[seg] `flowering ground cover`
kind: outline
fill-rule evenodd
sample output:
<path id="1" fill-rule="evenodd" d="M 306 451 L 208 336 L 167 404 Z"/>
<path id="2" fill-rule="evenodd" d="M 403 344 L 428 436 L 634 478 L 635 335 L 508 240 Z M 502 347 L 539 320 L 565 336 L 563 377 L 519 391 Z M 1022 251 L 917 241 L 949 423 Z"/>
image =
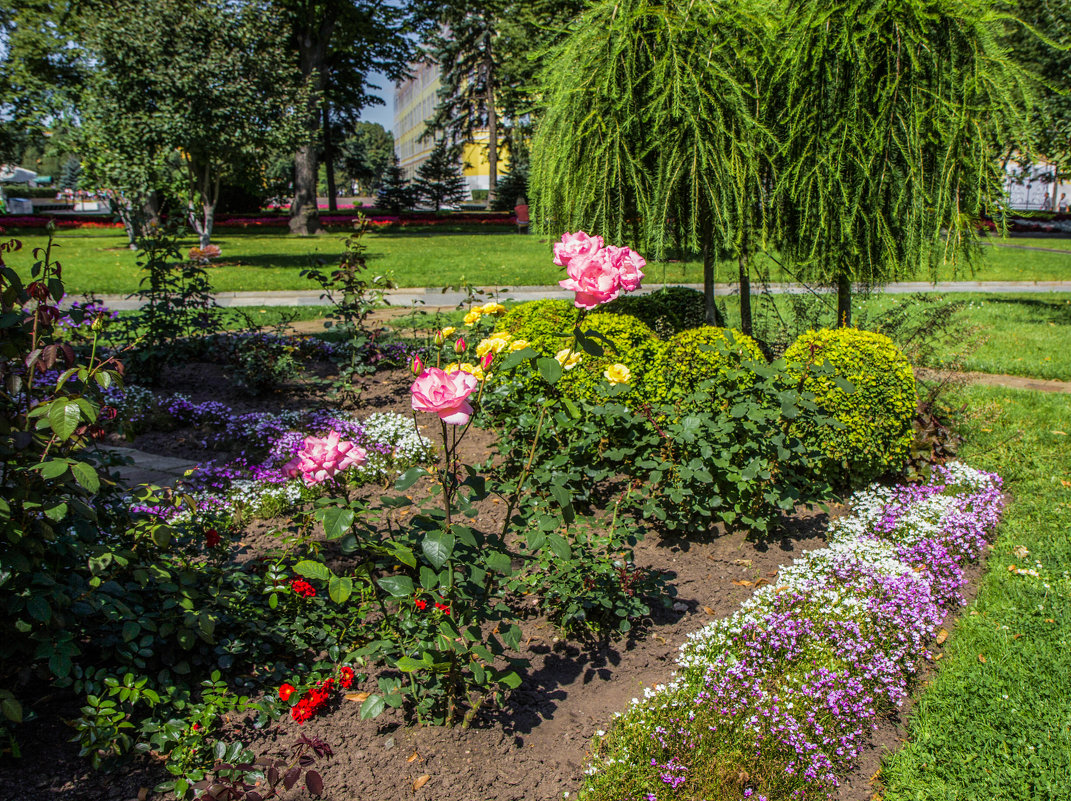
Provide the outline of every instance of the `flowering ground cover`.
<path id="1" fill-rule="evenodd" d="M 696 632 L 682 648 L 679 673 L 667 684 L 645 692 L 598 743 L 581 798 L 641 798 L 653 801 L 679 798 L 754 799 L 819 797 L 833 792 L 859 756 L 876 721 L 902 703 L 930 655 L 929 648 L 943 619 L 960 605 L 966 564 L 980 557 L 999 520 L 1003 502 L 1000 477 L 951 462 L 925 484 L 886 488 L 876 486 L 852 497 L 850 514 L 830 524 L 830 547 L 811 552 L 780 572 L 775 582 L 759 590 L 735 614 Z"/>

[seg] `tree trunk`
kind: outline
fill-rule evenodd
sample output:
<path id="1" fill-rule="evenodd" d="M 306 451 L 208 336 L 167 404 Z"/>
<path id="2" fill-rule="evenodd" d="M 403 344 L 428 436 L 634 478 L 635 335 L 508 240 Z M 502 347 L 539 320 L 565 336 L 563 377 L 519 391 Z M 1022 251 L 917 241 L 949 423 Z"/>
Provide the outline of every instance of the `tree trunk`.
<path id="1" fill-rule="evenodd" d="M 710 230 L 705 230 L 703 236 L 702 253 L 703 261 L 705 308 L 705 320 L 708 325 L 716 325 L 724 328 L 724 321 L 715 303 L 714 266 L 713 252 L 711 246 L 711 234 Z"/>
<path id="2" fill-rule="evenodd" d="M 337 212 L 337 196 L 335 179 L 333 142 L 331 137 L 329 103 L 325 100 L 323 106 L 323 156 L 325 169 L 328 199 L 328 210 Z"/>
<path id="3" fill-rule="evenodd" d="M 295 152 L 294 185 L 294 195 L 291 205 L 289 226 L 291 233 L 305 235 L 317 233 L 320 228 L 317 204 L 317 191 L 318 165 L 316 144 L 320 131 L 320 105 L 318 93 L 325 89 L 327 48 L 337 20 L 333 15 L 319 21 L 309 20 L 307 26 L 295 32 L 301 74 L 306 79 L 317 94 L 311 98 L 306 110 L 305 128 L 309 140 Z"/>
<path id="4" fill-rule="evenodd" d="M 852 318 L 851 306 L 852 294 L 851 276 L 843 271 L 838 275 L 837 282 L 837 325 L 840 327 L 847 327 L 851 326 Z"/>
<path id="5" fill-rule="evenodd" d="M 495 105 L 495 96 L 493 84 L 494 67 L 490 57 L 490 45 L 488 45 L 488 59 L 486 63 L 486 79 L 487 83 L 486 98 L 488 121 L 488 155 L 489 187 L 486 207 L 490 208 L 495 199 L 498 169 L 498 157 L 497 148 L 498 140 L 497 111 Z"/>
<path id="6" fill-rule="evenodd" d="M 749 268 L 748 257 L 745 247 L 738 256 L 739 279 L 741 332 L 749 336 L 753 333 Z"/>
<path id="7" fill-rule="evenodd" d="M 145 200 L 142 209 L 146 224 L 154 224 L 159 225 L 160 221 L 160 198 L 159 193 L 155 190 L 151 190 Z"/>

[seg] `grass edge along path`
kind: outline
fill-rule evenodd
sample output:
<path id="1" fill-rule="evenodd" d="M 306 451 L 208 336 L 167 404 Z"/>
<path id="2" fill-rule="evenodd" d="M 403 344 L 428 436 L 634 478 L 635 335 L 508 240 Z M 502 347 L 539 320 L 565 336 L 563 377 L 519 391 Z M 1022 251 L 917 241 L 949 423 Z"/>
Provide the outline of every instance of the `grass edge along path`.
<path id="1" fill-rule="evenodd" d="M 911 718 L 907 745 L 887 758 L 881 774 L 885 801 L 973 801 L 977 799 L 1071 799 L 1071 541 L 1071 397 L 991 387 L 970 387 L 963 392 L 972 407 L 998 417 L 992 422 L 980 417 L 970 422 L 963 457 L 975 466 L 1001 472 L 1010 501 L 976 598 L 954 627 L 938 672 L 922 694 Z"/>
<path id="2" fill-rule="evenodd" d="M 896 710 L 911 689 L 942 621 L 960 606 L 966 563 L 982 557 L 999 521 L 1003 499 L 998 476 L 960 464 L 937 469 L 931 483 L 869 489 L 852 496 L 852 513 L 829 524 L 830 546 L 810 552 L 780 570 L 773 585 L 757 590 L 736 613 L 694 632 L 681 652 L 680 669 L 669 685 L 648 690 L 615 720 L 608 733 L 598 732 L 580 800 L 589 801 L 627 798 L 645 801 L 815 799 L 834 794 L 838 780 L 854 770 L 874 723 Z"/>

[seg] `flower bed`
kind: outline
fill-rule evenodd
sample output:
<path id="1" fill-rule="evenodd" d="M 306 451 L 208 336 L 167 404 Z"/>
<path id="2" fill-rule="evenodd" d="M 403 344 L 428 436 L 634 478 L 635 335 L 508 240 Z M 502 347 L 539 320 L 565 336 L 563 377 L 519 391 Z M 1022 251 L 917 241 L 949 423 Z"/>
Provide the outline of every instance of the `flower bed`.
<path id="1" fill-rule="evenodd" d="M 860 753 L 878 719 L 901 705 L 921 667 L 931 656 L 927 648 L 942 620 L 963 601 L 958 591 L 966 582 L 964 565 L 980 556 L 1000 517 L 1003 501 L 1000 477 L 957 464 L 936 469 L 930 484 L 868 489 L 852 497 L 852 514 L 829 526 L 830 547 L 807 554 L 779 573 L 775 584 L 758 590 L 737 613 L 697 631 L 682 648 L 679 673 L 669 685 L 649 690 L 616 720 L 611 732 L 598 740 L 582 799 L 623 798 L 663 801 L 679 798 L 750 799 L 823 797 L 831 794 Z"/>

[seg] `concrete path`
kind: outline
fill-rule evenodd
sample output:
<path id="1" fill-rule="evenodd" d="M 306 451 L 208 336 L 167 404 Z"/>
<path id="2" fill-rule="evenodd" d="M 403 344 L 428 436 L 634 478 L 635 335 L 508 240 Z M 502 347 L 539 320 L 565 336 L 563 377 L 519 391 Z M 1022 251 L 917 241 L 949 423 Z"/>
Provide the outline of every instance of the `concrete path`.
<path id="1" fill-rule="evenodd" d="M 926 282 L 900 282 L 887 285 L 880 291 L 887 294 L 940 293 L 1036 293 L 1071 292 L 1071 281 L 958 281 L 933 284 Z M 325 305 L 319 290 L 240 292 L 220 292 L 215 294 L 216 301 L 221 307 Z M 463 293 L 432 288 L 406 288 L 392 291 L 387 296 L 390 305 L 407 308 L 442 308 L 455 307 L 467 298 Z M 493 287 L 483 288 L 501 300 L 525 301 L 552 298 L 571 298 L 573 294 L 556 286 Z M 113 310 L 134 310 L 141 305 L 137 299 L 121 295 L 103 295 L 100 300 Z M 770 284 L 770 291 L 775 294 L 795 294 L 832 292 L 832 289 L 814 289 L 791 283 Z M 735 283 L 716 284 L 716 295 L 730 295 L 739 294 Z M 638 291 L 638 295 L 657 291 L 661 285 L 652 284 Z M 752 295 L 762 294 L 762 287 L 752 284 Z M 690 288 L 702 290 L 702 285 L 688 284 Z"/>
<path id="2" fill-rule="evenodd" d="M 116 468 L 122 482 L 127 486 L 135 486 L 141 484 L 152 484 L 160 486 L 170 486 L 187 472 L 197 467 L 197 462 L 154 454 L 127 447 L 100 445 L 99 448 L 130 459 L 134 463 Z"/>

